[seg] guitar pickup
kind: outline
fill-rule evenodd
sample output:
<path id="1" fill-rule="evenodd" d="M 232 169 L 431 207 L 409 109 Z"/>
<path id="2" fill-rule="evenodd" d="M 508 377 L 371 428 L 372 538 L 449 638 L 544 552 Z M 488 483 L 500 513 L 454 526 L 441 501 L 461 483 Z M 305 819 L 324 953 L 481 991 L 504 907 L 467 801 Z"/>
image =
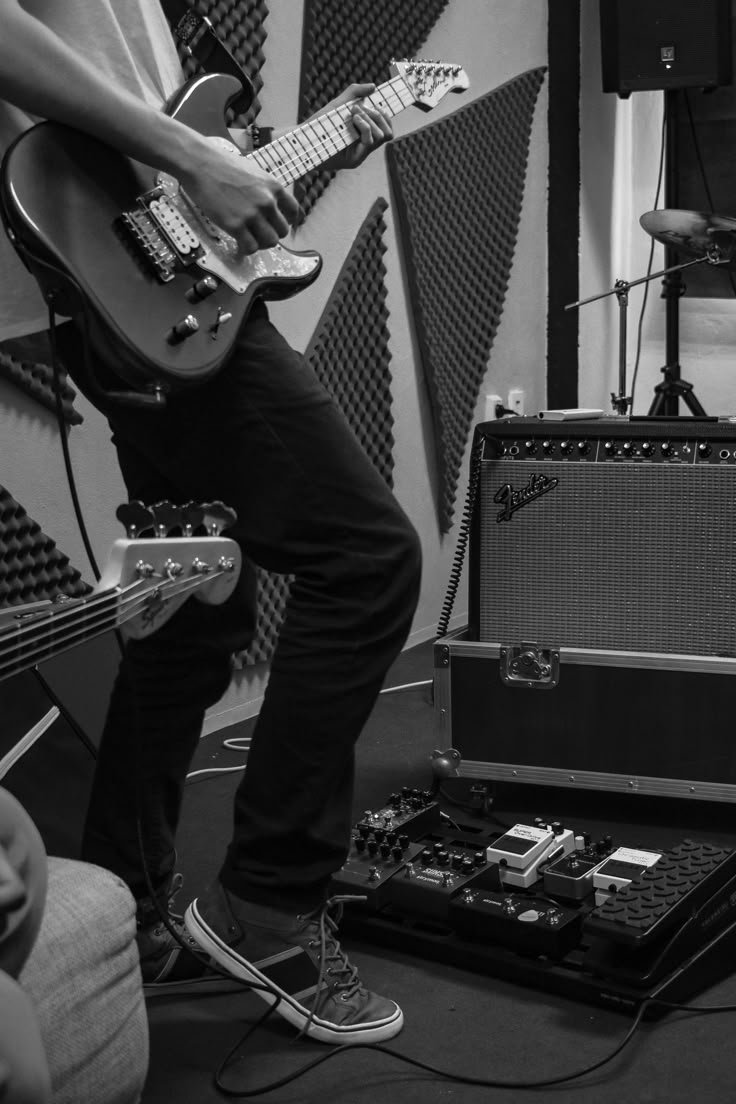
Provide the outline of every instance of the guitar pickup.
<path id="1" fill-rule="evenodd" d="M 122 225 L 139 253 L 152 268 L 161 282 L 168 282 L 173 278 L 179 265 L 187 266 L 199 260 L 204 252 L 200 240 L 175 200 L 158 187 L 138 198 L 138 207 L 124 212 L 121 217 Z"/>

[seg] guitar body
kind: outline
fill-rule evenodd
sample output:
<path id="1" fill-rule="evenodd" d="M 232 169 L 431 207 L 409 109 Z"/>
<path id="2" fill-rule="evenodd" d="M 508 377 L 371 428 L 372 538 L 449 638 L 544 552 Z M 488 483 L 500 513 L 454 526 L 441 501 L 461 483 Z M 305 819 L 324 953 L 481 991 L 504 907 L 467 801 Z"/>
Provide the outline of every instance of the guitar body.
<path id="1" fill-rule="evenodd" d="M 0 213 L 19 252 L 57 314 L 80 318 L 86 309 L 95 357 L 137 389 L 179 390 L 205 381 L 220 369 L 255 298 L 275 299 L 292 295 L 315 280 L 322 264 L 316 252 L 295 253 L 279 245 L 247 257 L 239 255 L 233 242 L 187 201 L 174 180 L 124 157 L 111 148 L 71 128 L 44 121 L 23 134 L 5 154 L 0 182 Z M 203 134 L 232 145 L 225 124 L 226 105 L 242 90 L 235 78 L 215 73 L 189 82 L 171 103 L 168 113 Z M 151 217 L 163 189 L 163 222 Z"/>

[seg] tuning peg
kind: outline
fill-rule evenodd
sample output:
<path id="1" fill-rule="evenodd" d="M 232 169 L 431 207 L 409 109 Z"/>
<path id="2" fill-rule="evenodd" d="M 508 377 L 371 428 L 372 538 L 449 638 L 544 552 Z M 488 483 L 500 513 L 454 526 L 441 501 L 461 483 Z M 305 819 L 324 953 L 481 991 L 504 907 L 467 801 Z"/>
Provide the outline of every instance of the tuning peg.
<path id="1" fill-rule="evenodd" d="M 213 536 L 219 536 L 222 531 L 232 526 L 238 518 L 236 512 L 229 507 L 224 505 L 220 500 L 215 502 L 203 504 L 203 510 L 204 514 L 203 521 L 208 533 Z"/>
<path id="2" fill-rule="evenodd" d="M 115 515 L 123 525 L 129 539 L 136 539 L 141 532 L 155 527 L 155 520 L 151 510 L 138 500 L 119 505 Z"/>
<path id="3" fill-rule="evenodd" d="M 184 536 L 189 537 L 200 526 L 204 524 L 204 510 L 201 505 L 193 502 L 188 502 L 181 507 L 180 511 L 184 527 Z"/>
<path id="4" fill-rule="evenodd" d="M 153 505 L 151 509 L 155 519 L 157 536 L 161 537 L 165 537 L 174 529 L 182 527 L 182 519 L 179 507 L 175 506 L 168 500 L 163 500 Z"/>

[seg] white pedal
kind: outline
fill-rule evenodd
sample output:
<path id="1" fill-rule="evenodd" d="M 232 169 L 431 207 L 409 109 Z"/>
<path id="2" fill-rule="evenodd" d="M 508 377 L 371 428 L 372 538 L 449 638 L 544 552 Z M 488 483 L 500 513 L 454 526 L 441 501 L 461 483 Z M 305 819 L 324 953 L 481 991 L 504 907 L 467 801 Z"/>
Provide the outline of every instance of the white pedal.
<path id="1" fill-rule="evenodd" d="M 571 853 L 575 848 L 574 832 L 569 829 L 563 829 L 560 833 L 554 834 L 550 843 L 529 864 L 524 870 L 518 870 L 502 865 L 499 868 L 500 879 L 502 883 L 528 889 L 539 877 L 539 868 L 548 862 L 555 861 Z"/>
<path id="2" fill-rule="evenodd" d="M 596 889 L 607 894 L 614 893 L 626 886 L 646 870 L 656 864 L 662 857 L 661 853 L 630 848 L 619 847 L 604 860 L 593 874 L 593 884 Z"/>
<path id="3" fill-rule="evenodd" d="M 544 853 L 555 838 L 554 834 L 549 828 L 517 824 L 487 848 L 487 857 L 489 862 L 496 863 L 504 867 L 523 870 L 527 868 L 540 854 Z"/>

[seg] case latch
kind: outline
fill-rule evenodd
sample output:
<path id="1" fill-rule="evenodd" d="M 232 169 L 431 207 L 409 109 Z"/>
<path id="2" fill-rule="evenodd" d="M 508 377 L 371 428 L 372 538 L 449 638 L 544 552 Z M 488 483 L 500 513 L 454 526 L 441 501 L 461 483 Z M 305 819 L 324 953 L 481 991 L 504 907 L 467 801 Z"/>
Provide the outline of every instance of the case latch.
<path id="1" fill-rule="evenodd" d="M 560 657 L 558 649 L 542 647 L 535 643 L 523 643 L 519 645 L 501 646 L 499 653 L 499 671 L 502 682 L 507 686 L 534 689 L 552 689 L 558 685 Z"/>

